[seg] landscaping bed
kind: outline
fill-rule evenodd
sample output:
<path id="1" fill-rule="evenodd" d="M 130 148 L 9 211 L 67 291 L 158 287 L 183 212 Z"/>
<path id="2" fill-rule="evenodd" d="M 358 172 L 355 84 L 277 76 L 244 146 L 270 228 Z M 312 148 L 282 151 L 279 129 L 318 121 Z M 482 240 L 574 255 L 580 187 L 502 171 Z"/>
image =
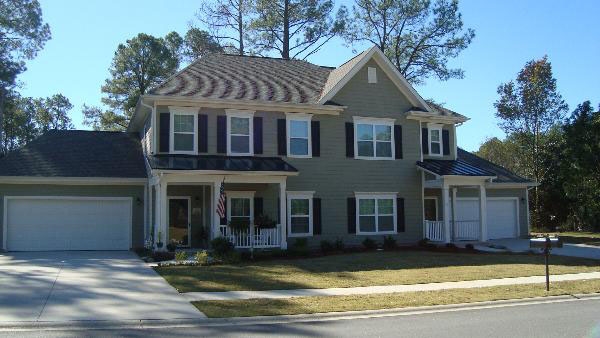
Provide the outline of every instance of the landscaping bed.
<path id="1" fill-rule="evenodd" d="M 534 284 L 446 290 L 369 295 L 310 297 L 301 297 L 286 299 L 259 299 L 224 301 L 210 301 L 192 302 L 196 307 L 210 318 L 285 315 L 315 313 L 385 309 L 422 306 L 441 305 L 524 298 L 547 296 L 593 293 L 600 292 L 600 280 L 589 280 L 585 281 L 576 281 L 552 283 L 550 292 L 545 292 L 545 284 Z"/>
<path id="2" fill-rule="evenodd" d="M 349 287 L 410 284 L 455 281 L 543 275 L 545 273 L 543 256 L 528 254 L 503 254 L 442 252 L 419 250 L 390 250 L 340 254 L 311 258 L 307 257 L 300 259 L 277 259 L 208 266 L 181 266 L 159 267 L 155 270 L 180 292 L 209 291 L 275 290 L 283 289 Z M 600 271 L 600 265 L 598 261 L 587 259 L 559 256 L 551 256 L 551 274 L 558 274 Z"/>

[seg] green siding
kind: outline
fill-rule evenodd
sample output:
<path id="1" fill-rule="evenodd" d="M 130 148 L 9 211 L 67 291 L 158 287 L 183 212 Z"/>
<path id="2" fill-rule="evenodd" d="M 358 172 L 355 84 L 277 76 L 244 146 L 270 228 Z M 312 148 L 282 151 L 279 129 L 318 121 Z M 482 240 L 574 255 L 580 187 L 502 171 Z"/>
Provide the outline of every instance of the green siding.
<path id="1" fill-rule="evenodd" d="M 143 202 L 138 204 L 137 199 L 144 201 L 144 187 L 141 185 L 132 186 L 124 185 L 50 185 L 28 184 L 2 184 L 0 187 L 0 195 L 3 201 L 5 196 L 76 196 L 99 197 L 132 197 L 133 201 L 132 220 L 132 248 L 143 247 L 144 243 L 144 209 Z M 5 226 L 2 221 L 0 236 L 0 244 L 3 240 L 3 227 Z M 4 220 L 4 206 L 0 210 L 0 219 Z"/>

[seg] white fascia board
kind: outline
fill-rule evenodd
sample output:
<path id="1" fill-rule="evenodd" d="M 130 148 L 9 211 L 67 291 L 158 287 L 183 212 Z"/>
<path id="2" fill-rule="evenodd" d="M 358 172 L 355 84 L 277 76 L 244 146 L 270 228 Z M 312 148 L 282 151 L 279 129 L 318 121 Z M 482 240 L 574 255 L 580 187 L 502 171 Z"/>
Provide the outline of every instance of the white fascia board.
<path id="1" fill-rule="evenodd" d="M 144 185 L 148 182 L 148 178 L 121 178 L 99 177 L 44 177 L 22 176 L 0 176 L 0 184 L 41 184 L 64 185 Z"/>

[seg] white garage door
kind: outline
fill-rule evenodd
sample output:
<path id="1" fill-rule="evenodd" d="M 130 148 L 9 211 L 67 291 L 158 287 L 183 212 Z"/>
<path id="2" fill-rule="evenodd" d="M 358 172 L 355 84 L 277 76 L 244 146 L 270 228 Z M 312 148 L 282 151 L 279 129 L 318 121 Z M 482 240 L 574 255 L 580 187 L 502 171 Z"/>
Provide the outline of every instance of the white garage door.
<path id="1" fill-rule="evenodd" d="M 518 215 L 517 210 L 517 199 L 487 199 L 487 219 L 488 235 L 489 239 L 513 238 L 517 236 Z"/>
<path id="2" fill-rule="evenodd" d="M 5 203 L 6 247 L 9 251 L 80 250 L 126 250 L 130 248 L 130 240 L 132 216 L 130 198 L 62 197 L 53 198 L 43 197 L 6 197 Z"/>

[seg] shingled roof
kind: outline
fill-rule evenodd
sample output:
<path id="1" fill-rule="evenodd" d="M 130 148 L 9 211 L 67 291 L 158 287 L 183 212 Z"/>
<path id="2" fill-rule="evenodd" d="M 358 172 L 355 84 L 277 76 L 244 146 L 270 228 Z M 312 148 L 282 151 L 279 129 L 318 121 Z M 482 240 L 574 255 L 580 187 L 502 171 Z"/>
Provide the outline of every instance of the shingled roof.
<path id="1" fill-rule="evenodd" d="M 99 177 L 122 178 L 146 178 L 146 171 L 140 141 L 135 135 L 122 132 L 110 132 L 71 130 L 51 130 L 20 149 L 9 153 L 4 157 L 0 159 L 0 176 L 64 177 Z"/>
<path id="2" fill-rule="evenodd" d="M 333 68 L 318 66 L 302 60 L 290 60 L 275 58 L 244 56 L 224 54 L 209 54 L 197 60 L 148 93 L 152 95 L 179 96 L 194 98 L 224 99 L 237 100 L 254 100 L 285 103 L 310 104 L 316 103 L 320 97 L 324 86 Z"/>

